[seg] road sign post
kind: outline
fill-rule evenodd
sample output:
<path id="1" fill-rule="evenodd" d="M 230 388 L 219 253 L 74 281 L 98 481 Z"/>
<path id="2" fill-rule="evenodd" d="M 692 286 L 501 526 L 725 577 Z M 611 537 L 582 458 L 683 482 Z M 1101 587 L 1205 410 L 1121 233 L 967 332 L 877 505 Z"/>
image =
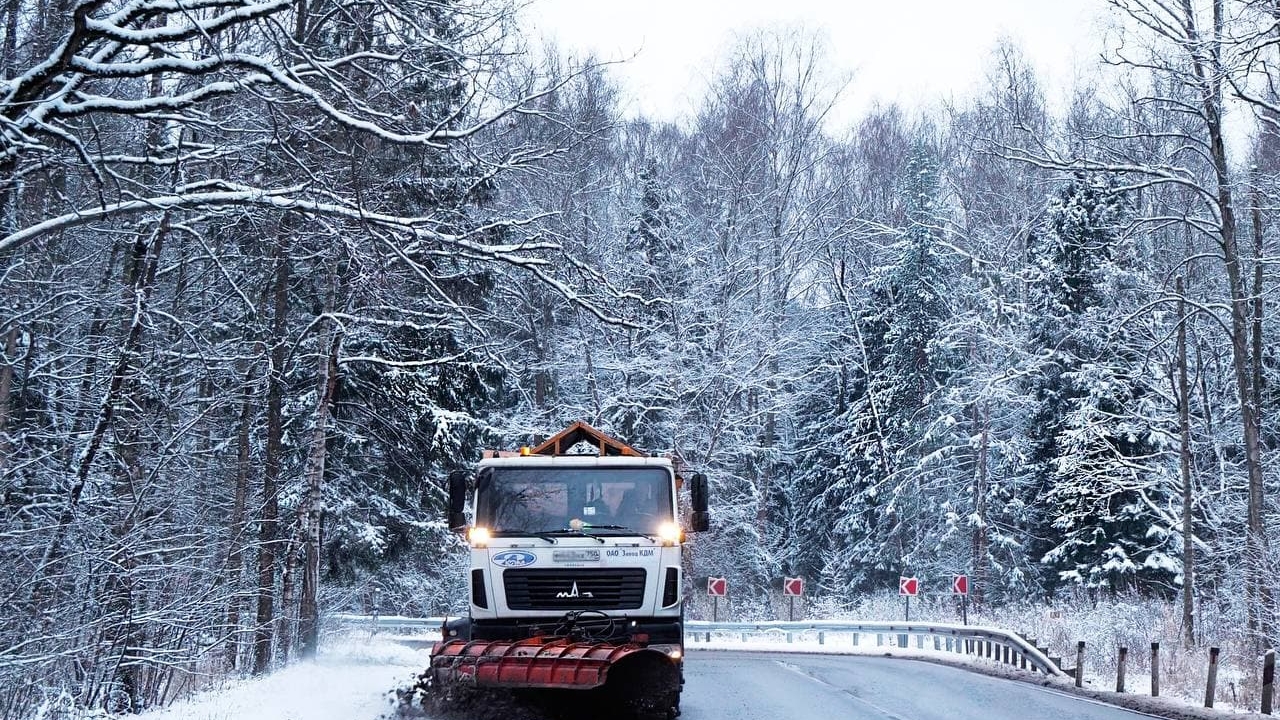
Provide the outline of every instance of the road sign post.
<path id="1" fill-rule="evenodd" d="M 910 621 L 910 598 L 917 595 L 919 590 L 919 583 L 918 579 L 914 577 L 900 576 L 899 581 L 899 593 L 904 597 L 905 603 L 905 620 Z"/>
<path id="2" fill-rule="evenodd" d="M 798 578 L 784 577 L 783 591 L 785 596 L 789 597 L 789 621 L 794 622 L 794 610 L 795 598 L 803 594 L 804 581 L 803 578 Z"/>
<path id="3" fill-rule="evenodd" d="M 952 593 L 959 595 L 961 599 L 962 619 L 962 624 L 967 625 L 967 596 L 969 592 L 969 583 L 967 575 L 954 575 L 952 578 Z"/>
<path id="4" fill-rule="evenodd" d="M 713 622 L 718 622 L 718 599 L 727 595 L 727 582 L 726 578 L 720 577 L 708 577 L 707 594 L 713 598 Z"/>

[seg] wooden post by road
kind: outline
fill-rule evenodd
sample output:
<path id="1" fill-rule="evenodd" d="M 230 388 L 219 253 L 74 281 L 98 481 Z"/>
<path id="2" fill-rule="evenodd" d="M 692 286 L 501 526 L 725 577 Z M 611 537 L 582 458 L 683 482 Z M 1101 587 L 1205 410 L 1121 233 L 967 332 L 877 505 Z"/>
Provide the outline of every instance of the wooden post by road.
<path id="1" fill-rule="evenodd" d="M 1205 708 L 1212 708 L 1214 703 L 1214 698 L 1216 690 L 1216 679 L 1218 667 L 1218 660 L 1220 649 L 1216 647 L 1210 647 L 1209 665 L 1207 682 L 1205 700 Z"/>
<path id="2" fill-rule="evenodd" d="M 1075 687 L 1082 687 L 1084 662 L 1085 641 L 1078 641 L 1077 646 L 1077 659 L 1075 671 Z"/>
<path id="3" fill-rule="evenodd" d="M 1120 646 L 1119 650 L 1117 668 L 1117 678 L 1116 693 L 1122 693 L 1125 691 L 1125 670 L 1127 655 L 1127 647 Z"/>
<path id="4" fill-rule="evenodd" d="M 1159 642 L 1151 642 L 1151 660 L 1150 664 L 1151 670 L 1151 693 L 1152 697 L 1159 697 Z"/>
<path id="5" fill-rule="evenodd" d="M 1265 715 L 1271 715 L 1273 702 L 1273 686 L 1275 670 L 1275 650 L 1270 648 L 1264 653 L 1262 684 L 1261 709 L 1261 713 Z"/>

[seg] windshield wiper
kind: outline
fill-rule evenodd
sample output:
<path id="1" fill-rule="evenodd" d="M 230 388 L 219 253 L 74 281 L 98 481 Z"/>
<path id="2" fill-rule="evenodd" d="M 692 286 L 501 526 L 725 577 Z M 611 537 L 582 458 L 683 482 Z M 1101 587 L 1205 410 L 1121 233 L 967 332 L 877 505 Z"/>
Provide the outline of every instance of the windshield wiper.
<path id="1" fill-rule="evenodd" d="M 526 536 L 538 538 L 553 544 L 558 543 L 557 539 L 547 532 L 543 531 L 533 531 L 520 529 L 495 531 L 494 537 L 522 537 Z"/>
<path id="2" fill-rule="evenodd" d="M 584 525 L 584 529 L 599 530 L 612 530 L 627 531 L 651 540 L 655 539 L 656 535 L 635 529 L 629 526 L 613 524 L 593 524 L 589 525 Z"/>
<path id="3" fill-rule="evenodd" d="M 606 540 L 595 534 L 589 533 L 584 530 L 577 530 L 570 528 L 562 528 L 554 531 L 547 531 L 547 535 L 560 535 L 564 534 L 591 538 L 597 540 L 600 544 L 605 544 Z M 595 527 L 603 527 L 601 526 L 592 526 Z"/>

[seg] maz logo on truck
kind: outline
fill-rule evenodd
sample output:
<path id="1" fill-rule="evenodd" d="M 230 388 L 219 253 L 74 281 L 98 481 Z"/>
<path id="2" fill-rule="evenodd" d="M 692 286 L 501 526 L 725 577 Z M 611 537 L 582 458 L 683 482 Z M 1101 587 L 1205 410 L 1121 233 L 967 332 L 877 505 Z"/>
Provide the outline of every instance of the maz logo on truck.
<path id="1" fill-rule="evenodd" d="M 538 558 L 533 553 L 521 551 L 505 551 L 493 555 L 492 560 L 493 564 L 506 568 L 516 568 L 528 566 L 534 564 Z"/>
<path id="2" fill-rule="evenodd" d="M 594 598 L 593 593 L 589 592 L 580 592 L 575 580 L 572 585 L 571 590 L 567 592 L 563 591 L 557 593 L 556 598 Z"/>

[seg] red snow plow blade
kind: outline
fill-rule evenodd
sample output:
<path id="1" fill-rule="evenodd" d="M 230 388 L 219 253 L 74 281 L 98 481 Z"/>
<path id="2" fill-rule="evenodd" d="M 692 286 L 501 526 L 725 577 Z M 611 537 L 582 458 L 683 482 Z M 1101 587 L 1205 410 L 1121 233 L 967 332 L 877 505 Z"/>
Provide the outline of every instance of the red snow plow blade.
<path id="1" fill-rule="evenodd" d="M 544 688 L 589 689 L 604 685 L 609 668 L 620 660 L 636 653 L 657 653 L 634 644 L 593 643 L 572 642 L 564 638 L 548 639 L 536 637 L 514 641 L 473 641 L 455 640 L 438 643 L 433 648 L 431 666 L 439 681 L 493 688 Z"/>

